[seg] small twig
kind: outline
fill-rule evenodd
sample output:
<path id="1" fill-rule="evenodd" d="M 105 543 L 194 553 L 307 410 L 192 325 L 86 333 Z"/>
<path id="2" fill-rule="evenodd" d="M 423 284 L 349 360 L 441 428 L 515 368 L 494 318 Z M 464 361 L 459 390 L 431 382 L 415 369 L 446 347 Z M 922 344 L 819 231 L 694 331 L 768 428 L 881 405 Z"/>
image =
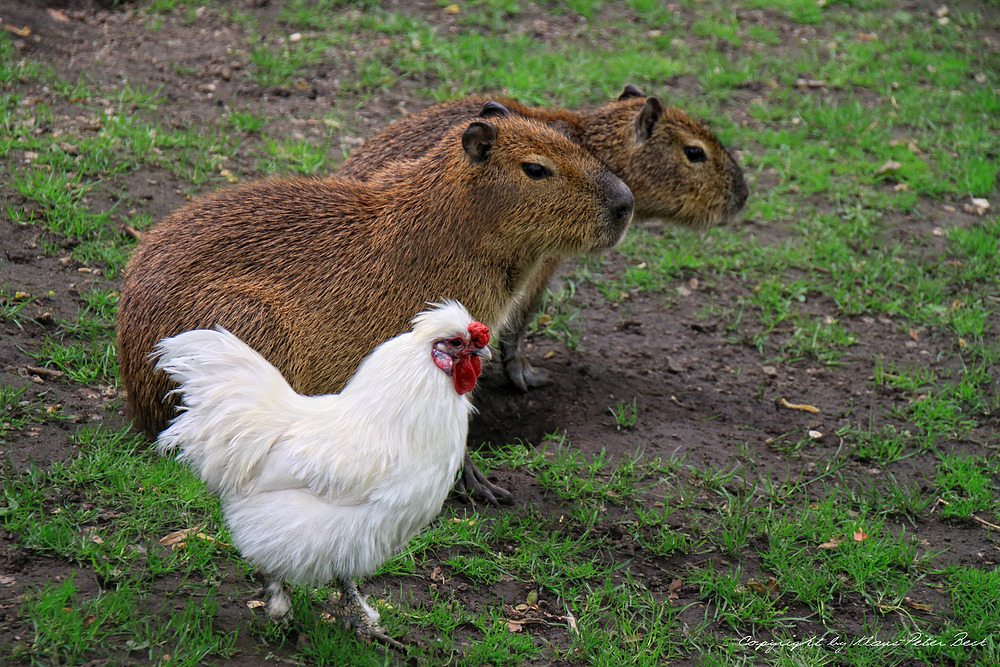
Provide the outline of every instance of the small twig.
<path id="1" fill-rule="evenodd" d="M 1000 526 L 997 525 L 980 518 L 974 514 L 971 514 L 971 518 L 983 525 L 996 530 L 1000 531 Z"/>
<path id="2" fill-rule="evenodd" d="M 979 517 L 973 513 L 969 513 L 971 518 L 982 525 L 1000 531 L 1000 526 L 999 526 Z M 950 507 L 951 503 L 939 497 L 935 502 L 935 506 L 931 508 L 932 513 L 934 509 L 939 503 Z"/>
<path id="3" fill-rule="evenodd" d="M 21 37 L 29 37 L 32 33 L 31 28 L 27 25 L 23 28 L 19 28 L 13 25 L 9 24 L 4 24 L 3 27 L 8 31 L 12 33 Z"/>
<path id="4" fill-rule="evenodd" d="M 41 376 L 53 378 L 58 378 L 63 376 L 64 372 L 59 370 L 51 369 L 29 365 L 26 366 L 29 373 Z"/>
<path id="5" fill-rule="evenodd" d="M 780 398 L 779 403 L 781 406 L 786 408 L 804 411 L 815 414 L 821 412 L 821 410 L 814 406 L 806 404 L 797 404 L 789 402 L 784 398 Z"/>

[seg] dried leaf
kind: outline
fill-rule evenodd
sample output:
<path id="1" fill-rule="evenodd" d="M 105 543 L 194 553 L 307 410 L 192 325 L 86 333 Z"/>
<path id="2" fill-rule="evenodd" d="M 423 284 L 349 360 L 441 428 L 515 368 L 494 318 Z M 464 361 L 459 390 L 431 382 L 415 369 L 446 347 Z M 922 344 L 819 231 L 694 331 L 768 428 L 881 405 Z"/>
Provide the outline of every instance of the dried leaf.
<path id="1" fill-rule="evenodd" d="M 450 14 L 456 14 L 460 13 L 460 7 L 456 4 L 446 6 L 443 10 L 444 12 Z"/>
<path id="2" fill-rule="evenodd" d="M 204 525 L 199 525 L 194 527 L 173 532 L 166 535 L 159 540 L 159 544 L 163 546 L 170 546 L 182 543 L 191 535 L 196 534 L 204 528 Z"/>
<path id="3" fill-rule="evenodd" d="M 868 539 L 870 536 L 861 529 L 859 529 L 853 533 L 853 539 L 857 542 L 861 542 Z"/>
<path id="4" fill-rule="evenodd" d="M 58 22 L 63 23 L 69 23 L 71 19 L 63 12 L 57 9 L 52 8 L 48 8 L 45 10 L 49 17 Z"/>
<path id="5" fill-rule="evenodd" d="M 217 545 L 225 547 L 232 546 L 227 543 L 220 541 L 213 537 L 200 532 L 196 534 L 196 537 L 210 543 L 219 544 Z"/>
<path id="6" fill-rule="evenodd" d="M 910 337 L 914 342 L 919 342 L 919 330 L 912 329 L 908 331 L 909 338 Z"/>
<path id="7" fill-rule="evenodd" d="M 975 198 L 971 198 L 971 204 L 965 204 L 963 207 L 966 212 L 981 216 L 986 214 L 987 211 L 990 207 L 990 202 L 984 198 Z"/>
<path id="8" fill-rule="evenodd" d="M 683 585 L 682 579 L 676 578 L 669 584 L 668 589 L 668 599 L 675 600 L 679 599 L 679 593 Z"/>
<path id="9" fill-rule="evenodd" d="M 824 549 L 824 550 L 837 548 L 839 545 L 839 538 L 831 538 L 830 540 L 819 545 L 818 546 L 819 549 Z"/>
<path id="10" fill-rule="evenodd" d="M 876 175 L 882 175 L 890 172 L 894 172 L 899 170 L 902 166 L 900 162 L 889 159 L 881 166 L 880 166 L 876 172 Z"/>
<path id="11" fill-rule="evenodd" d="M 4 24 L 4 28 L 10 32 L 21 37 L 29 37 L 32 33 L 31 28 L 27 26 L 23 28 L 19 28 L 15 26 L 8 24 Z"/>
<path id="12" fill-rule="evenodd" d="M 259 608 L 266 607 L 266 602 L 259 600 L 248 600 L 246 606 L 250 609 L 254 609 Z"/>
<path id="13" fill-rule="evenodd" d="M 933 611 L 933 606 L 929 604 L 926 604 L 913 601 L 910 597 L 906 596 L 904 600 L 908 606 L 915 610 L 929 613 Z"/>
<path id="14" fill-rule="evenodd" d="M 820 409 L 814 406 L 806 404 L 799 404 L 791 403 L 784 398 L 780 398 L 779 403 L 781 406 L 786 408 L 805 411 L 811 413 L 819 413 Z"/>
<path id="15" fill-rule="evenodd" d="M 571 614 L 568 614 L 565 618 L 571 630 L 575 633 L 579 635 L 579 631 L 577 625 L 575 617 Z"/>
<path id="16" fill-rule="evenodd" d="M 514 633 L 521 632 L 523 629 L 523 622 L 514 620 L 507 620 L 507 628 L 509 632 Z"/>
<path id="17" fill-rule="evenodd" d="M 767 595 L 770 597 L 777 597 L 779 594 L 779 587 L 776 578 L 771 577 L 762 582 L 753 578 L 749 579 L 746 585 L 749 590 L 762 595 Z"/>

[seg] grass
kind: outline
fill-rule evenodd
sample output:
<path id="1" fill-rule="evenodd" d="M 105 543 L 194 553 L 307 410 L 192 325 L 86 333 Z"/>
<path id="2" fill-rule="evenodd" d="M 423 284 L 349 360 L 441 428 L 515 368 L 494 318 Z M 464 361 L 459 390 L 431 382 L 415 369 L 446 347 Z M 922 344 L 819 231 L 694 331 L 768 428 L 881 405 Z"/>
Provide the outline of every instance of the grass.
<path id="1" fill-rule="evenodd" d="M 638 422 L 638 410 L 635 398 L 631 403 L 618 402 L 615 407 L 609 407 L 609 411 L 615 420 L 615 425 L 617 430 L 627 430 L 635 427 Z"/>
<path id="2" fill-rule="evenodd" d="M 235 83 L 255 91 L 189 123 L 182 104 L 143 82 L 67 76 L 0 35 L 0 149 L 4 224 L 37 240 L 36 254 L 69 259 L 96 279 L 94 288 L 74 289 L 75 307 L 39 334 L 32 314 L 54 297 L 2 278 L 0 320 L 5 333 L 32 332 L 17 360 L 64 373 L 43 390 L 10 373 L 0 385 L 0 445 L 6 456 L 28 449 L 36 430 L 54 423 L 63 436 L 64 458 L 4 467 L 0 519 L 13 545 L 67 573 L 23 588 L 9 649 L 14 664 L 81 664 L 93 660 L 188 665 L 269 658 L 319 664 L 397 664 L 405 657 L 359 643 L 319 613 L 330 589 L 293 591 L 297 638 L 244 606 L 257 584 L 229 541 L 218 503 L 184 467 L 158 457 L 117 423 L 80 426 L 63 421 L 58 397 L 116 385 L 114 329 L 116 286 L 135 241 L 122 226 L 142 231 L 154 222 L 151 205 L 129 189 L 144 180 L 171 181 L 180 199 L 261 174 L 329 174 L 341 159 L 344 144 L 387 99 L 444 100 L 472 92 L 501 91 L 532 103 L 593 107 L 632 82 L 707 120 L 726 143 L 739 147 L 752 188 L 742 227 L 706 232 L 636 228 L 612 257 L 583 259 L 553 286 L 530 330 L 575 354 L 588 348 L 584 292 L 626 313 L 632 299 L 655 299 L 670 310 L 690 299 L 747 367 L 804 368 L 832 377 L 870 367 L 868 391 L 815 436 L 795 426 L 760 449 L 734 434 L 724 463 L 647 456 L 659 434 L 625 454 L 615 443 L 644 436 L 658 404 L 638 392 L 603 401 L 607 448 L 587 456 L 561 428 L 541 442 L 509 444 L 478 463 L 530 479 L 541 500 L 501 512 L 450 506 L 362 589 L 376 599 L 389 634 L 421 637 L 406 657 L 423 664 L 613 664 L 786 665 L 995 664 L 1000 661 L 1000 590 L 994 545 L 1000 511 L 995 442 L 979 443 L 977 433 L 995 433 L 999 385 L 1000 229 L 997 189 L 1000 136 L 995 3 L 950 8 L 949 21 L 884 2 L 766 0 L 677 2 L 578 0 L 473 0 L 417 10 L 384 7 L 377 1 L 288 2 L 270 20 L 217 2 L 160 0 L 132 4 L 151 40 L 216 13 L 243 38 L 228 55 L 240 61 Z M 330 105 L 310 118 L 289 119 L 267 96 L 296 94 L 321 74 L 336 82 Z M 934 350 L 934 359 L 898 353 L 891 362 L 858 360 L 874 339 L 896 349 L 910 342 Z M 179 549 L 159 544 L 168 533 L 193 529 Z M 965 211 L 975 196 L 993 204 L 983 216 Z M 931 543 L 923 537 L 931 527 L 957 540 Z M 772 409 L 765 379 L 755 409 Z"/>

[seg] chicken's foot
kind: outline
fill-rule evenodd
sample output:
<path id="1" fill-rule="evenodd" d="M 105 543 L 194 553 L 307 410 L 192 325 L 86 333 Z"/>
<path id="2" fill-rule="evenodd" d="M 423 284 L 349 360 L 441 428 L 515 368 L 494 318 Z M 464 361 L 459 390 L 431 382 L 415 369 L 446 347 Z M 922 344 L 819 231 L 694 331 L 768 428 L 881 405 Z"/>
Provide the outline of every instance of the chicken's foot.
<path id="1" fill-rule="evenodd" d="M 286 626 L 292 621 L 291 604 L 291 600 L 284 588 L 283 580 L 268 574 L 265 586 L 268 601 L 267 606 L 268 615 L 272 621 L 279 622 Z"/>
<path id="2" fill-rule="evenodd" d="M 384 630 L 378 625 L 379 615 L 359 593 L 356 582 L 351 578 L 336 580 L 341 594 L 336 604 L 340 607 L 339 617 L 345 627 L 352 629 L 361 638 L 379 641 L 396 650 L 405 651 L 407 646 L 386 634 Z"/>

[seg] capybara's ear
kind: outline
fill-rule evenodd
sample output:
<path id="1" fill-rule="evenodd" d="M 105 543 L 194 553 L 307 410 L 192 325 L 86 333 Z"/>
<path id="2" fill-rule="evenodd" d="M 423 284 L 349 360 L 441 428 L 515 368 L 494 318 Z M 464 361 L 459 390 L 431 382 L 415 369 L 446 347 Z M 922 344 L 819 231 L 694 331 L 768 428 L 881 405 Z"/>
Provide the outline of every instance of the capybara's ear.
<path id="1" fill-rule="evenodd" d="M 464 150 L 474 164 L 482 163 L 486 160 L 497 138 L 498 132 L 495 126 L 485 121 L 475 121 L 470 124 L 463 134 L 462 143 Z"/>
<path id="2" fill-rule="evenodd" d="M 659 100 L 655 97 L 650 97 L 640 112 L 636 122 L 636 139 L 637 143 L 643 143 L 653 134 L 656 124 L 662 116 L 664 111 L 663 107 Z"/>
<path id="3" fill-rule="evenodd" d="M 644 93 L 638 87 L 633 84 L 627 84 L 618 98 L 619 101 L 625 100 L 637 97 L 645 97 Z"/>
<path id="4" fill-rule="evenodd" d="M 510 111 L 503 105 L 494 101 L 487 101 L 483 106 L 479 114 L 480 119 L 481 118 L 502 117 L 510 115 Z"/>

